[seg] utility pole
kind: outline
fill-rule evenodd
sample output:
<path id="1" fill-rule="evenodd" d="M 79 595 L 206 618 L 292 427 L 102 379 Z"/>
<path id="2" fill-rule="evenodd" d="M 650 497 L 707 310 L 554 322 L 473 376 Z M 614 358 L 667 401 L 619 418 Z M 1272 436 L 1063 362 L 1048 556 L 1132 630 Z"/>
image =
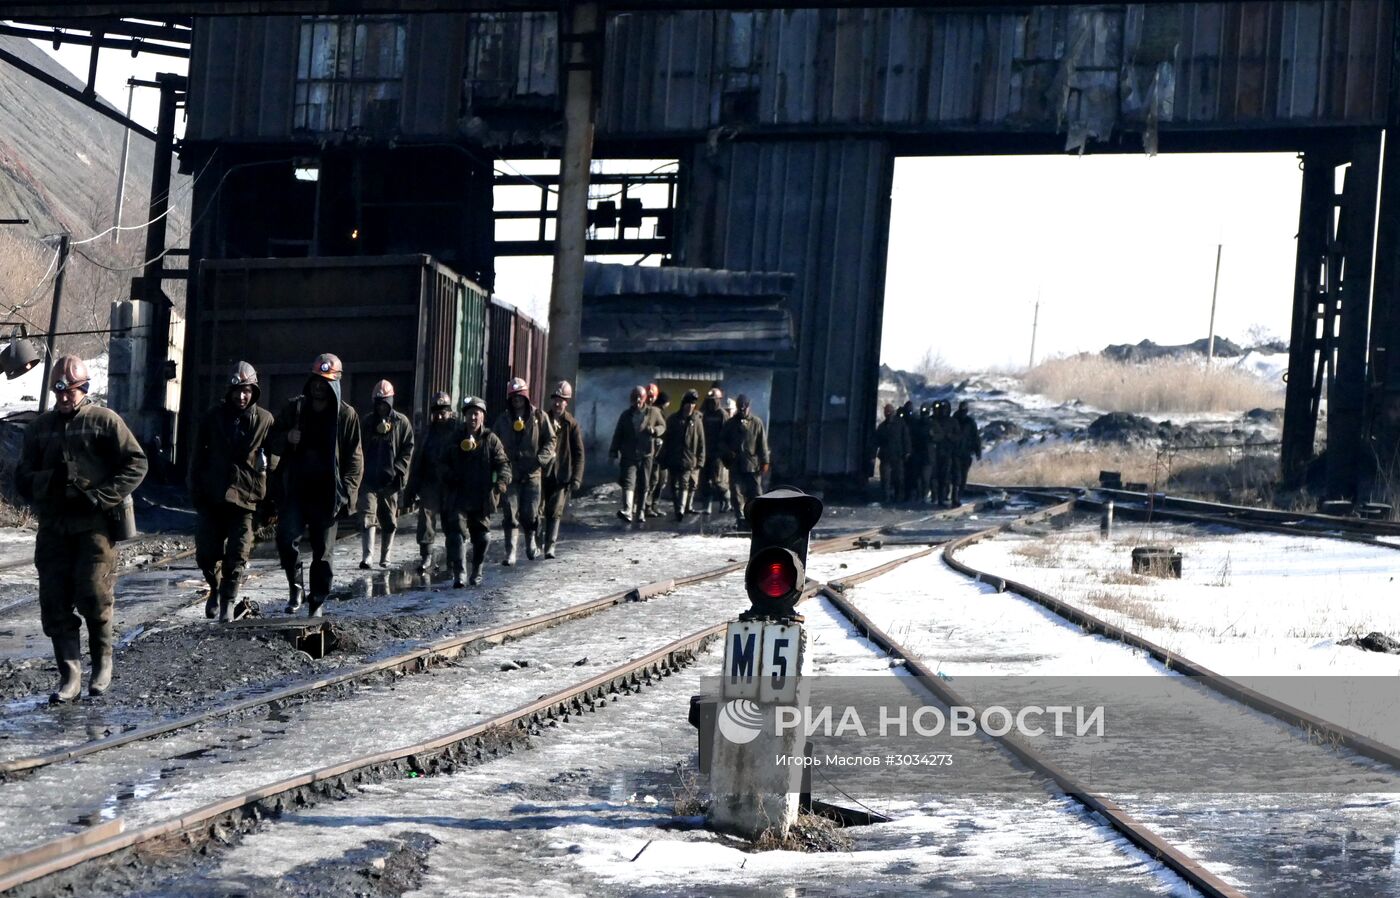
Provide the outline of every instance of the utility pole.
<path id="1" fill-rule="evenodd" d="M 50 376 L 54 359 L 55 337 L 59 329 L 60 311 L 65 268 L 68 259 L 70 235 L 62 232 L 59 236 L 59 251 L 50 318 L 49 332 L 46 338 L 46 349 L 43 368 L 43 375 L 39 398 L 39 412 L 44 412 L 48 405 Z"/>
<path id="2" fill-rule="evenodd" d="M 551 382 L 565 379 L 576 384 L 581 330 L 583 275 L 586 247 L 589 178 L 592 156 L 596 102 L 594 79 L 600 53 L 602 16 L 597 2 L 569 3 L 563 16 L 565 52 L 564 142 L 561 157 L 553 274 L 550 303 L 547 368 Z"/>
<path id="3" fill-rule="evenodd" d="M 1038 316 L 1041 296 L 1039 290 L 1034 308 L 1030 356 L 1028 365 L 1028 369 L 1033 368 L 1035 363 L 1037 333 L 1038 329 Z"/>
<path id="4" fill-rule="evenodd" d="M 1208 332 L 1208 348 L 1207 356 L 1208 366 L 1213 362 L 1215 333 L 1215 318 L 1219 276 L 1223 243 L 1217 243 L 1217 253 Z"/>
<path id="5" fill-rule="evenodd" d="M 123 133 L 123 142 L 118 169 L 118 179 L 113 220 L 113 234 L 112 241 L 114 245 L 119 242 L 121 232 L 120 227 L 122 218 L 131 131 L 128 127 Z M 130 121 L 132 111 L 135 85 L 133 79 L 128 80 L 128 102 L 126 110 L 126 118 Z"/>

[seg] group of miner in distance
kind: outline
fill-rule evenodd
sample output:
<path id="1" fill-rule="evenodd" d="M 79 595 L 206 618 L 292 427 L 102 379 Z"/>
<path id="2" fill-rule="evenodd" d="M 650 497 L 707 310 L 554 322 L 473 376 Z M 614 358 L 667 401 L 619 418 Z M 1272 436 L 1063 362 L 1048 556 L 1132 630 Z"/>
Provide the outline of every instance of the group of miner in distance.
<path id="1" fill-rule="evenodd" d="M 517 377 L 507 384 L 507 406 L 488 429 L 486 401 L 473 395 L 462 398 L 458 419 L 450 395 L 439 391 L 431 396 L 426 434 L 417 448 L 410 418 L 394 409 L 395 388 L 385 379 L 373 386 L 371 410 L 360 415 L 341 397 L 342 363 L 334 354 L 317 356 L 300 395 L 290 400 L 275 417 L 260 407 L 257 371 L 240 361 L 228 379 L 225 397 L 200 419 L 191 453 L 189 487 L 197 513 L 196 559 L 209 585 L 205 616 L 230 622 L 252 546 L 255 513 L 268 506 L 275 508 L 277 552 L 289 586 L 288 615 L 298 612 L 305 597 L 308 617 L 319 617 L 333 585 L 332 550 L 340 517 L 353 509 L 361 535 L 361 569 L 370 569 L 377 549 L 379 567 L 388 567 L 401 498 L 406 509 L 418 505 L 419 572 L 430 573 L 436 533 L 443 530 L 454 587 L 482 584 L 490 516 L 502 510 L 506 565 L 515 565 L 522 530 L 528 558 L 555 557 L 561 519 L 570 494 L 581 486 L 584 462 L 579 424 L 567 410 L 574 391 L 566 380 L 554 387 L 548 413 L 532 404 L 527 382 Z M 309 589 L 303 578 L 301 540 L 307 537 L 311 554 Z M 472 548 L 469 575 L 464 551 L 467 540 Z"/>
<path id="2" fill-rule="evenodd" d="M 883 409 L 883 420 L 876 428 L 875 443 L 884 503 L 889 504 L 932 501 L 941 507 L 961 506 L 962 495 L 973 458 L 981 459 L 982 447 L 977 424 L 970 414 L 967 401 L 960 402 L 956 413 L 951 414 L 948 400 L 925 404 L 916 413 L 911 400 L 897 410 L 888 402 Z"/>
<path id="3" fill-rule="evenodd" d="M 753 414 L 750 399 L 742 394 L 727 403 L 718 384 L 711 385 L 702 404 L 696 390 L 688 390 L 681 399 L 679 410 L 667 416 L 670 398 L 654 384 L 632 387 L 629 407 L 620 414 L 609 449 L 610 458 L 619 464 L 619 484 L 622 488 L 621 505 L 616 514 L 624 521 L 640 523 L 660 515 L 658 507 L 663 485 L 670 484 L 675 522 L 683 521 L 687 514 L 710 515 L 718 501 L 721 514 L 733 509 L 737 527 L 745 528 L 744 508 L 761 492 L 761 478 L 769 473 L 770 454 L 764 422 Z"/>

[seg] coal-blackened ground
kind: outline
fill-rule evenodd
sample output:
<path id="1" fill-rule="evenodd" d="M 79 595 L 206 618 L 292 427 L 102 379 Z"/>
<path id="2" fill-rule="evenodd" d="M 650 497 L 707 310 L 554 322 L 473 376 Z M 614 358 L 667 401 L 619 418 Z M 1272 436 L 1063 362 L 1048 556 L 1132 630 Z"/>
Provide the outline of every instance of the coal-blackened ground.
<path id="1" fill-rule="evenodd" d="M 439 537 L 436 573 L 429 579 L 416 575 L 417 551 L 411 516 L 404 521 L 388 570 L 359 571 L 360 539 L 347 527 L 336 548 L 336 594 L 324 610 L 332 631 L 326 656 L 314 659 L 277 628 L 223 626 L 203 618 L 203 579 L 189 558 L 166 570 L 128 574 L 119 581 L 116 614 L 118 644 L 113 688 L 107 695 L 52 709 L 46 703 L 57 674 L 39 625 L 37 602 L 27 601 L 0 613 L 0 699 L 6 712 L 0 726 L 0 759 L 22 757 L 168 719 L 395 654 L 433 640 L 515 620 L 635 586 L 707 570 L 746 557 L 748 541 L 735 538 L 729 515 L 699 516 L 676 525 L 667 517 L 638 528 L 614 517 L 616 488 L 608 484 L 575 501 L 561 537 L 559 559 L 528 561 L 522 549 L 517 567 L 502 567 L 499 533 L 494 534 L 483 588 L 453 589 L 443 566 Z M 267 544 L 257 549 L 244 592 L 264 618 L 283 618 L 287 584 Z M 864 506 L 832 506 L 827 509 L 815 536 L 910 520 L 921 512 Z M 9 586 L 16 602 L 34 595 L 32 567 Z M 139 554 L 148 556 L 184 545 L 179 537 L 163 536 Z"/>

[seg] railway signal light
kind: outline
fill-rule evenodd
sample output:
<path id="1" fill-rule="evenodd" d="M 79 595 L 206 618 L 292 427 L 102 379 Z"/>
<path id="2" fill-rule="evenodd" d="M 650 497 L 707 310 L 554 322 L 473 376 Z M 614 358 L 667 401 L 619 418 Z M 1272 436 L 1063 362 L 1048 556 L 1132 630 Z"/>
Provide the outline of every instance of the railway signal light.
<path id="1" fill-rule="evenodd" d="M 794 489 L 780 488 L 756 497 L 745 509 L 751 528 L 751 549 L 745 577 L 746 591 L 753 607 L 742 618 L 791 619 L 806 580 L 805 570 L 810 532 L 821 517 L 823 506 L 821 500 Z"/>

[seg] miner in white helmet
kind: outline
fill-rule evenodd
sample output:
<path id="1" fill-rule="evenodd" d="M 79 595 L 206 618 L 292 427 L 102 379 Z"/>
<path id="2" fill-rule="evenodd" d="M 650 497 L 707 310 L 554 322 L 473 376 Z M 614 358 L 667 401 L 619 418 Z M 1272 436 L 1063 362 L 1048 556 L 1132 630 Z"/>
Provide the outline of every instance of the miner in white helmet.
<path id="1" fill-rule="evenodd" d="M 557 435 L 554 461 L 543 478 L 543 539 L 546 558 L 555 558 L 560 526 L 569 497 L 581 487 L 585 464 L 583 440 L 578 422 L 568 410 L 568 406 L 573 397 L 573 390 L 568 381 L 560 381 L 552 391 L 549 414 Z"/>
<path id="2" fill-rule="evenodd" d="M 277 537 L 279 557 L 289 583 L 288 615 L 295 612 L 302 604 L 303 592 L 300 541 L 307 534 L 312 554 L 307 615 L 319 618 L 333 582 L 332 551 L 339 515 L 355 508 L 364 469 L 359 417 L 341 395 L 342 365 L 339 357 L 326 352 L 315 359 L 300 395 L 290 400 L 277 415 L 268 442 L 269 451 L 280 458 L 277 473 L 282 486 Z"/>
<path id="3" fill-rule="evenodd" d="M 406 484 L 414 449 L 414 434 L 409 418 L 394 409 L 395 392 L 393 384 L 386 379 L 375 383 L 372 394 L 373 408 L 360 418 L 364 471 L 357 508 L 362 544 L 361 569 L 369 569 L 378 531 L 379 537 L 379 567 L 386 567 L 397 527 L 398 497 Z"/>

